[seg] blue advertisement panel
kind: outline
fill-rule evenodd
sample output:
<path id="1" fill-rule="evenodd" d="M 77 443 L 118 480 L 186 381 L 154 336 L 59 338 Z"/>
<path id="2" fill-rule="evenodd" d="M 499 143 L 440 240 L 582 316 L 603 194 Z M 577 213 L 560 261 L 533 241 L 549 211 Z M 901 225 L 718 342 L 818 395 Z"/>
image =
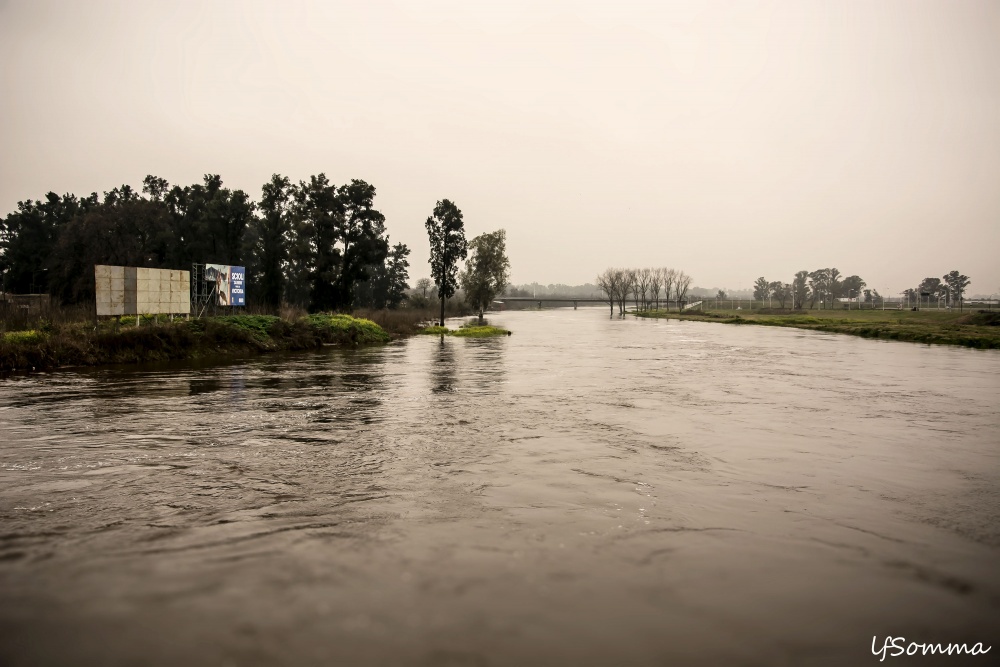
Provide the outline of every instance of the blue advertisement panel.
<path id="1" fill-rule="evenodd" d="M 230 266 L 230 278 L 229 282 L 230 292 L 230 305 L 235 306 L 245 306 L 245 267 L 237 266 Z"/>
<path id="2" fill-rule="evenodd" d="M 214 284 L 213 292 L 217 299 L 217 304 L 221 306 L 245 306 L 245 267 L 215 264 L 205 264 L 205 280 Z"/>

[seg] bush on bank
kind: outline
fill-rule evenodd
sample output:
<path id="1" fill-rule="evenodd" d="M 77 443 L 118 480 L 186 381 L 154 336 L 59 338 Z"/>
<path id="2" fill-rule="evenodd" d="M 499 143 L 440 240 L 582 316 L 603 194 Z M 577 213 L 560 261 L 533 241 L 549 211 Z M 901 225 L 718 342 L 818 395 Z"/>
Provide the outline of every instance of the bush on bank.
<path id="1" fill-rule="evenodd" d="M 103 321 L 96 327 L 91 323 L 50 325 L 47 332 L 34 330 L 7 332 L 0 335 L 0 371 L 39 370 L 63 366 L 129 363 L 222 356 L 257 354 L 272 351 L 314 349 L 327 345 L 350 347 L 388 342 L 393 337 L 372 321 L 347 315 L 316 314 L 292 320 L 266 315 L 236 315 L 197 319 L 168 321 L 142 318 L 137 327 L 135 317 Z"/>

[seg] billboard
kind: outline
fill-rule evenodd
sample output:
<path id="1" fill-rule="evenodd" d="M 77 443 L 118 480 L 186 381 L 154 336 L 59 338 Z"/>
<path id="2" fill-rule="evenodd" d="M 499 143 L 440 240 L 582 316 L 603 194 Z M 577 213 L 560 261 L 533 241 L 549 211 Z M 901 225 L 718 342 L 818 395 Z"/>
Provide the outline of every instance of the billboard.
<path id="1" fill-rule="evenodd" d="M 149 314 L 186 314 L 190 312 L 190 271 L 99 265 L 95 265 L 95 288 L 97 316 Z"/>
<path id="2" fill-rule="evenodd" d="M 245 306 L 245 267 L 216 264 L 205 264 L 205 280 L 214 284 L 213 291 L 216 295 L 216 303 L 221 306 Z"/>

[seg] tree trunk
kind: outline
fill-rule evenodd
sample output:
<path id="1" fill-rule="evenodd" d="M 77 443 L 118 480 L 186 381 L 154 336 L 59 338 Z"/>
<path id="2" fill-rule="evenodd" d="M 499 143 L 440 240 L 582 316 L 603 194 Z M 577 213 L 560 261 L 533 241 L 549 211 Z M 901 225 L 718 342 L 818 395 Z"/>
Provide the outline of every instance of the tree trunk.
<path id="1" fill-rule="evenodd" d="M 445 297 L 441 297 L 440 320 L 439 325 L 444 328 L 445 310 Z"/>

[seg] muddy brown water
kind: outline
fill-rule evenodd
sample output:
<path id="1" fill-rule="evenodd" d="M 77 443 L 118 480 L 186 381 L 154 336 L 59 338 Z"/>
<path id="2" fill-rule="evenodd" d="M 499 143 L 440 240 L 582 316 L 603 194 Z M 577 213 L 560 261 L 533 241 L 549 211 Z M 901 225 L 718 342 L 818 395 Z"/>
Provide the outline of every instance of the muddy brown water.
<path id="1" fill-rule="evenodd" d="M 876 663 L 871 641 L 893 635 L 920 642 L 984 642 L 995 647 L 972 664 L 988 664 L 1000 651 L 1000 353 L 869 340 L 786 329 L 669 321 L 610 321 L 602 308 L 499 314 L 493 322 L 515 330 L 512 337 L 484 340 L 417 337 L 378 348 L 265 357 L 213 366 L 187 364 L 58 372 L 0 380 L 0 663 L 7 665 L 779 665 Z"/>

